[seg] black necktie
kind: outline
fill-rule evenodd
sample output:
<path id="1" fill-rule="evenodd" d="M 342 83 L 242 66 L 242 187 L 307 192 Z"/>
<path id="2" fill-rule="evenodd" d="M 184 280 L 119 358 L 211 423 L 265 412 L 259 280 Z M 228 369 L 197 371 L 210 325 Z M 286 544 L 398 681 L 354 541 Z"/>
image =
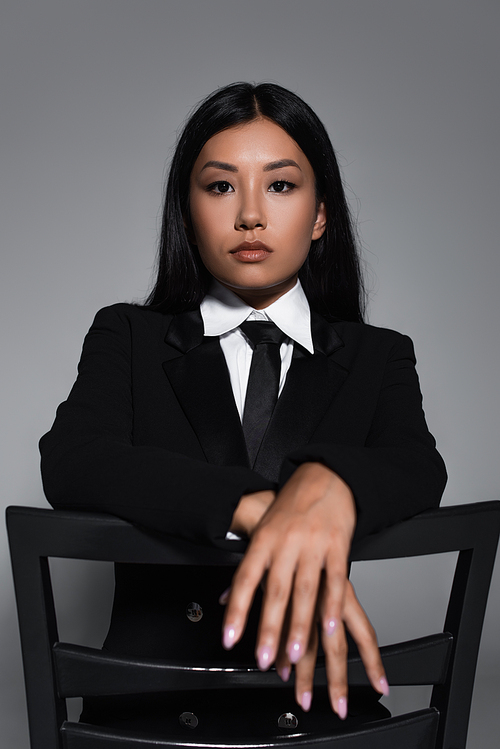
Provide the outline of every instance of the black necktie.
<path id="1" fill-rule="evenodd" d="M 253 466 L 261 443 L 272 415 L 278 396 L 281 366 L 280 345 L 287 336 L 272 322 L 246 321 L 239 326 L 250 341 L 254 349 L 251 364 L 245 400 L 242 424 L 251 467 Z"/>

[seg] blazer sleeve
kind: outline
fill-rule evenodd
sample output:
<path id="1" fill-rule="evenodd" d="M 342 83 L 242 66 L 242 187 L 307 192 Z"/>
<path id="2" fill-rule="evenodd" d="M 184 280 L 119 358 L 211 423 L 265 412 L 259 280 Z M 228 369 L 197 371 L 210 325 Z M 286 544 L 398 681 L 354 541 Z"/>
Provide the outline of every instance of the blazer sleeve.
<path id="1" fill-rule="evenodd" d="M 115 305 L 99 312 L 85 340 L 76 382 L 67 400 L 59 406 L 53 428 L 40 439 L 42 480 L 46 497 L 55 509 L 74 509 L 107 512 L 147 528 L 197 542 L 207 542 L 228 548 L 224 542 L 236 506 L 242 494 L 276 487 L 249 468 L 217 466 L 156 446 L 133 445 L 134 412 L 131 368 L 132 346 L 130 324 L 125 311 L 129 305 Z"/>
<path id="2" fill-rule="evenodd" d="M 438 506 L 447 481 L 445 465 L 435 446 L 435 440 L 428 430 L 422 406 L 422 397 L 415 367 L 416 361 L 412 342 L 409 337 L 389 331 L 381 331 L 392 336 L 395 341 L 389 349 L 375 400 L 375 406 L 366 421 L 366 435 L 363 444 L 324 442 L 311 443 L 290 453 L 283 462 L 280 478 L 280 486 L 284 484 L 299 464 L 309 461 L 321 462 L 342 476 L 353 492 L 358 512 L 355 540 L 423 511 Z M 365 361 L 364 368 L 372 378 L 376 378 Z M 355 416 L 354 412 L 344 414 L 345 419 Z M 370 388 L 369 383 L 365 381 L 366 389 Z M 363 408 L 358 404 L 358 412 Z"/>

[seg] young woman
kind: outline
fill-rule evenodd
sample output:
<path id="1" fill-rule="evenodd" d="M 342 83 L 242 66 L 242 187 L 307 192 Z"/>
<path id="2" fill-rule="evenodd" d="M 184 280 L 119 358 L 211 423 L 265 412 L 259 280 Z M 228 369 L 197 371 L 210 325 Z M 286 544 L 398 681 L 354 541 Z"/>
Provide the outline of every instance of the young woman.
<path id="1" fill-rule="evenodd" d="M 114 610 L 105 647 L 116 652 L 172 658 L 185 648 L 191 660 L 256 657 L 261 670 L 274 665 L 285 682 L 295 666 L 295 698 L 304 711 L 310 710 L 319 633 L 326 660 L 330 704 L 341 719 L 347 716 L 346 628 L 356 643 L 376 694 L 387 693 L 388 687 L 373 630 L 348 581 L 348 558 L 352 540 L 438 504 L 447 478 L 444 466 L 424 421 L 412 343 L 406 336 L 363 324 L 363 287 L 353 229 L 333 148 L 321 121 L 299 97 L 277 85 L 237 83 L 214 92 L 192 115 L 179 138 L 167 185 L 156 284 L 145 306 L 118 304 L 100 311 L 85 341 L 77 382 L 41 445 L 44 488 L 55 508 L 82 508 L 107 511 L 153 530 L 197 542 L 247 551 L 231 583 L 225 569 L 188 570 L 180 580 L 163 568 L 117 565 Z M 194 624 L 184 612 L 191 601 L 200 603 L 204 618 Z M 221 648 L 219 630 L 224 609 L 216 602 L 220 598 L 225 607 Z M 260 590 L 262 580 L 265 590 L 259 614 Z"/>

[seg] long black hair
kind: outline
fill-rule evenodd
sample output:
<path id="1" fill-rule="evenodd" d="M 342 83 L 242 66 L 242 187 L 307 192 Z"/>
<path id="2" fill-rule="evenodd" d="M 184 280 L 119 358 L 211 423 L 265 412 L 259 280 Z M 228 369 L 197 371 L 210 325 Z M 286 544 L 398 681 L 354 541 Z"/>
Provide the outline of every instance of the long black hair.
<path id="1" fill-rule="evenodd" d="M 310 162 L 315 175 L 317 200 L 325 202 L 327 218 L 326 228 L 321 238 L 313 241 L 308 256 L 298 274 L 311 307 L 325 316 L 362 322 L 365 306 L 365 294 L 353 222 L 345 196 L 337 160 L 329 137 L 322 123 L 310 107 L 294 93 L 276 84 L 266 83 L 255 85 L 242 82 L 229 85 L 214 92 L 203 101 L 189 118 L 179 138 L 170 168 L 166 189 L 158 254 L 156 282 L 145 304 L 160 311 L 174 313 L 196 309 L 209 289 L 211 277 L 201 260 L 196 246 L 189 242 L 184 225 L 184 217 L 189 218 L 189 187 L 192 168 L 205 143 L 218 132 L 263 117 L 279 125 L 296 142 Z"/>

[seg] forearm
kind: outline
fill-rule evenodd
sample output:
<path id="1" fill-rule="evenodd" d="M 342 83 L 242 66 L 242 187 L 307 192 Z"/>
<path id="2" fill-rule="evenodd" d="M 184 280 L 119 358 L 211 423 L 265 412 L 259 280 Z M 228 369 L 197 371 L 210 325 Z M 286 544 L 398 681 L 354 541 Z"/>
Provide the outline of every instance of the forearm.
<path id="1" fill-rule="evenodd" d="M 318 461 L 336 473 L 349 485 L 354 497 L 357 513 L 356 538 L 361 537 L 430 508 L 438 506 L 446 483 L 446 471 L 440 455 L 431 447 L 409 446 L 373 447 L 324 444 L 308 445 L 286 457 L 282 469 L 280 484 L 284 485 L 303 462 Z"/>
<path id="2" fill-rule="evenodd" d="M 362 381 L 366 390 L 372 383 L 363 378 L 357 383 L 355 374 L 345 382 L 353 389 L 345 394 L 345 400 L 339 401 L 334 420 L 325 419 L 310 442 L 289 453 L 283 460 L 279 484 L 283 487 L 301 464 L 308 462 L 319 462 L 338 474 L 349 486 L 353 493 L 357 510 L 356 537 L 366 535 L 439 504 L 447 478 L 445 466 L 427 426 L 422 406 L 422 397 L 416 372 L 413 346 L 407 337 L 397 335 L 396 342 L 388 353 L 385 367 L 370 396 L 363 401 L 359 386 Z M 368 358 L 359 365 L 369 366 Z"/>
<path id="3" fill-rule="evenodd" d="M 42 474 L 46 496 L 53 507 L 83 509 L 107 512 L 152 529 L 192 540 L 214 543 L 224 539 L 241 496 L 250 492 L 268 489 L 272 484 L 257 474 L 243 467 L 216 466 L 153 446 L 136 447 L 114 439 L 100 437 L 92 439 L 83 435 L 70 438 L 66 430 L 60 435 L 56 429 L 41 439 Z"/>

